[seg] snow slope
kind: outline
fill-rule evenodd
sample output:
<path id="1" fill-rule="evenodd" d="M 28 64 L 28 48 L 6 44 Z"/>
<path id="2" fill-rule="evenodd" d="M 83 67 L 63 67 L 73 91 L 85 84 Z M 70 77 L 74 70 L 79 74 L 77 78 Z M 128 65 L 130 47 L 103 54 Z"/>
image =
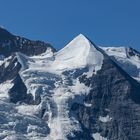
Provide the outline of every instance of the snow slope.
<path id="1" fill-rule="evenodd" d="M 61 50 L 57 53 L 56 52 L 55 58 L 55 62 L 54 60 L 53 66 L 56 67 L 57 70 L 63 70 L 79 68 L 84 67 L 88 65 L 89 66 L 94 66 L 96 71 L 100 69 L 101 69 L 102 64 L 103 60 L 103 56 L 91 43 L 84 35 L 80 34 Z"/>
<path id="2" fill-rule="evenodd" d="M 114 59 L 116 63 L 117 61 L 117 64 L 121 66 L 130 76 L 139 81 L 140 81 L 140 53 L 135 50 L 131 48 L 125 47 L 101 47 L 101 49 L 103 49 L 108 55 L 112 57 L 113 61 Z"/>

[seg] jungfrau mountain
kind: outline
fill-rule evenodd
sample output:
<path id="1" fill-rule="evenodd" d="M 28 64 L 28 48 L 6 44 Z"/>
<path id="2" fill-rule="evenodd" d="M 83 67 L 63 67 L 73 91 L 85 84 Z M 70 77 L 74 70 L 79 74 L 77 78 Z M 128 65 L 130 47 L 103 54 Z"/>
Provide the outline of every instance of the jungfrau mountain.
<path id="1" fill-rule="evenodd" d="M 65 47 L 58 51 L 49 44 L 41 41 L 32 41 L 23 37 L 13 35 L 5 29 L 0 28 L 0 125 L 0 140 L 139 140 L 140 138 L 140 53 L 133 48 L 123 47 L 101 47 L 96 45 L 86 37 L 84 35 L 80 34 L 69 43 Z"/>

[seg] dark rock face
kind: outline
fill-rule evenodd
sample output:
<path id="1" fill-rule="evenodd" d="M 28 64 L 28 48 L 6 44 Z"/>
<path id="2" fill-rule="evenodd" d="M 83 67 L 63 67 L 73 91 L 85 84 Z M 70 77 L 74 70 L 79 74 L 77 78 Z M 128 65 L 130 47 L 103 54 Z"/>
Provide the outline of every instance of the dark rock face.
<path id="1" fill-rule="evenodd" d="M 10 40 L 14 39 L 14 37 L 11 33 L 4 29 L 0 27 L 0 41 L 2 42 L 3 41 Z"/>
<path id="2" fill-rule="evenodd" d="M 97 75 L 93 75 L 91 79 L 86 79 L 85 76 L 80 77 L 80 81 L 86 85 L 91 87 L 90 93 L 85 97 L 85 103 L 90 104 L 91 104 L 90 108 L 80 104 L 73 104 L 71 111 L 77 115 L 79 122 L 81 125 L 84 131 L 86 138 L 81 135 L 78 136 L 77 134 L 75 138 L 69 138 L 72 139 L 78 139 L 80 140 L 91 139 L 93 138 L 88 138 L 94 133 L 100 133 L 101 136 L 106 138 L 109 140 L 139 140 L 140 138 L 140 103 L 140 84 L 136 81 L 134 80 L 119 67 L 113 62 L 106 58 L 103 65 L 101 70 L 99 71 L 98 71 Z M 107 117 L 105 116 L 109 116 L 111 119 L 106 122 L 103 122 L 98 119 L 101 117 Z"/>
<path id="3" fill-rule="evenodd" d="M 19 71 L 21 67 L 21 66 L 17 59 L 16 55 L 13 54 L 13 55 L 8 58 L 7 61 L 4 62 L 0 67 L 0 83 L 5 82 L 7 80 L 13 80 L 17 76 Z"/>
<path id="4" fill-rule="evenodd" d="M 21 102 L 24 103 L 22 102 L 30 104 L 33 99 L 31 95 L 32 94 L 27 94 L 27 89 L 23 82 L 22 81 L 22 80 L 18 74 L 17 76 L 13 81 L 14 85 L 10 90 L 9 92 L 10 102 L 17 103 L 17 102 Z"/>
<path id="5" fill-rule="evenodd" d="M 136 50 L 132 48 L 129 48 L 127 52 L 127 57 L 137 56 L 139 59 L 140 61 L 140 53 Z"/>
<path id="6" fill-rule="evenodd" d="M 46 48 L 51 48 L 53 52 L 57 51 L 48 43 L 45 43 L 41 41 L 32 41 L 23 37 L 13 35 L 6 30 L 1 28 L 0 29 L 0 55 L 4 55 L 5 57 L 9 56 L 14 53 L 16 52 L 20 52 L 29 56 L 36 55 L 40 54 L 46 51 L 48 49 Z"/>

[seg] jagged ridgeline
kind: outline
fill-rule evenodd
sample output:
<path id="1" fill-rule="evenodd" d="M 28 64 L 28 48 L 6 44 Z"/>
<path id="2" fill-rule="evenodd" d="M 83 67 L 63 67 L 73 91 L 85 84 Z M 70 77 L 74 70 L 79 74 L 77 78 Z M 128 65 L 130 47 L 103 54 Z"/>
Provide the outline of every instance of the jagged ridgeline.
<path id="1" fill-rule="evenodd" d="M 23 37 L 17 36 L 12 34 L 6 30 L 2 28 L 0 28 L 0 54 L 6 56 L 6 57 L 11 55 L 12 53 L 19 52 L 23 53 L 29 56 L 36 55 L 40 54 L 46 51 L 47 48 L 51 48 L 53 52 L 57 51 L 48 43 L 47 43 L 40 41 L 34 41 L 27 39 Z"/>
<path id="2" fill-rule="evenodd" d="M 140 140 L 140 82 L 140 53 L 132 48 L 120 47 L 99 47 L 92 43 L 88 38 L 81 34 L 75 38 L 62 49 L 57 52 L 50 44 L 39 41 L 31 41 L 22 37 L 13 35 L 3 28 L 0 28 L 0 125 L 0 140 Z"/>

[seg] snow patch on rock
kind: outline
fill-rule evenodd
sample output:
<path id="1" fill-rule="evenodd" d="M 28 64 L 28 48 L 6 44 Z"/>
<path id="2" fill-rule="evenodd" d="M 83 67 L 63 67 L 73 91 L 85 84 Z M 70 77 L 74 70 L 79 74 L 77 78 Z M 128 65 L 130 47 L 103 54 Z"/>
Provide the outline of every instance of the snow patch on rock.
<path id="1" fill-rule="evenodd" d="M 8 95 L 9 90 L 13 87 L 13 85 L 12 81 L 7 81 L 5 82 L 0 84 L 0 99 L 4 100 L 8 100 L 9 98 L 9 93 Z"/>
<path id="2" fill-rule="evenodd" d="M 36 113 L 40 110 L 38 110 L 38 106 L 37 105 L 33 105 L 21 104 L 22 105 L 18 105 L 15 107 L 17 110 L 17 112 L 23 115 L 28 115 L 32 116 L 36 114 L 38 114 Z"/>
<path id="3" fill-rule="evenodd" d="M 105 122 L 110 122 L 112 120 L 111 116 L 110 118 L 108 114 L 106 117 L 99 116 L 99 120 L 102 122 L 107 123 Z"/>
<path id="4" fill-rule="evenodd" d="M 100 133 L 94 133 L 93 136 L 94 140 L 107 140 L 107 138 L 101 136 Z"/>

